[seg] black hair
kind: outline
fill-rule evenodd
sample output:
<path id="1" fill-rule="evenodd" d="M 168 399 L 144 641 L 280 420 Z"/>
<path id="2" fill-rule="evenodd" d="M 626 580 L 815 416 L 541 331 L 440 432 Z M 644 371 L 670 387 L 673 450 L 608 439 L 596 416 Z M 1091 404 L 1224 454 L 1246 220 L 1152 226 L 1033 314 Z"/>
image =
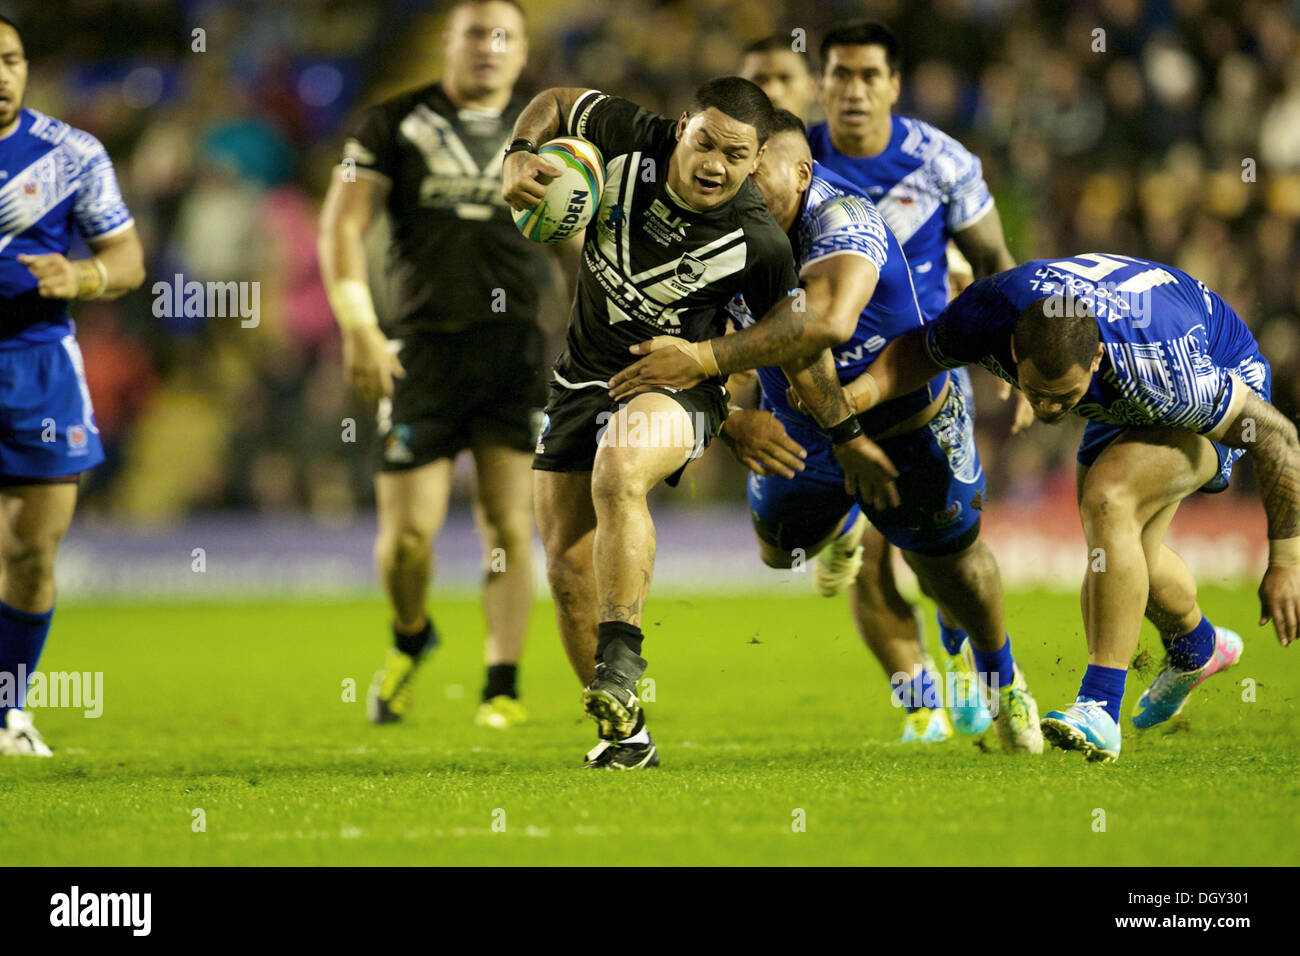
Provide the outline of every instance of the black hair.
<path id="1" fill-rule="evenodd" d="M 504 2 L 515 8 L 519 12 L 522 19 L 527 23 L 527 12 L 518 0 L 454 0 L 448 10 L 448 18 L 450 18 L 451 13 L 462 7 L 469 6 L 478 6 L 490 2 Z"/>
<path id="2" fill-rule="evenodd" d="M 786 133 L 797 133 L 806 139 L 807 133 L 804 121 L 791 111 L 784 109 L 775 109 L 773 115 L 770 130 L 770 136 Z"/>
<path id="3" fill-rule="evenodd" d="M 1013 343 L 1017 362 L 1032 361 L 1038 373 L 1048 379 L 1059 379 L 1077 366 L 1089 370 L 1100 343 L 1100 332 L 1087 299 L 1055 295 L 1036 300 L 1023 311 L 1013 331 Z"/>
<path id="4" fill-rule="evenodd" d="M 898 73 L 901 61 L 901 49 L 898 39 L 888 27 L 878 21 L 858 21 L 834 27 L 826 34 L 821 43 L 819 52 L 823 73 L 826 67 L 830 48 L 834 46 L 853 46 L 878 45 L 884 49 L 886 61 L 891 73 Z"/>
<path id="5" fill-rule="evenodd" d="M 800 57 L 801 62 L 807 62 L 803 54 L 793 48 L 793 37 L 786 34 L 776 33 L 755 41 L 745 48 L 744 55 L 769 53 L 774 52 L 792 52 Z"/>
<path id="6" fill-rule="evenodd" d="M 738 76 L 724 76 L 707 81 L 695 91 L 689 112 L 693 114 L 712 108 L 737 121 L 753 126 L 756 131 L 759 146 L 765 143 L 772 130 L 773 108 L 767 96 L 759 86 L 748 80 Z"/>

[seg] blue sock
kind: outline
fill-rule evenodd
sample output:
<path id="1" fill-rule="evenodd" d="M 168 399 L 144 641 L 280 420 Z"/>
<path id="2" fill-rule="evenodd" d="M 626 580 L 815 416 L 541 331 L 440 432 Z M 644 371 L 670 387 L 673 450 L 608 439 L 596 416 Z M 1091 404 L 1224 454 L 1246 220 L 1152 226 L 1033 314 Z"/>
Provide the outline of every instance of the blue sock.
<path id="1" fill-rule="evenodd" d="M 943 705 L 935 676 L 929 668 L 923 668 L 921 672 L 909 681 L 894 687 L 893 695 L 897 702 L 910 713 L 923 709 L 937 709 Z"/>
<path id="2" fill-rule="evenodd" d="M 5 694 L 0 695 L 0 726 L 15 702 L 20 709 L 25 702 L 26 679 L 21 687 L 16 685 L 20 666 L 24 669 L 28 681 L 36 669 L 50 628 L 54 609 L 40 614 L 33 614 L 15 609 L 0 601 L 0 676 L 0 687 L 7 685 Z"/>
<path id="3" fill-rule="evenodd" d="M 1216 630 L 1207 617 L 1203 616 L 1197 626 L 1191 631 L 1166 642 L 1170 665 L 1179 670 L 1186 671 L 1196 670 L 1204 666 L 1212 657 L 1217 640 Z"/>
<path id="4" fill-rule="evenodd" d="M 950 655 L 958 654 L 967 638 L 966 632 L 959 628 L 945 625 L 941 614 L 936 610 L 936 617 L 940 632 L 940 640 L 946 652 Z"/>
<path id="5" fill-rule="evenodd" d="M 1009 635 L 1002 647 L 995 652 L 985 652 L 971 644 L 977 673 L 985 676 L 985 683 L 992 684 L 995 674 L 999 689 L 1012 686 L 1015 678 L 1011 643 Z"/>
<path id="6" fill-rule="evenodd" d="M 1127 673 L 1126 669 L 1104 667 L 1090 664 L 1087 668 L 1077 698 L 1105 702 L 1105 708 L 1114 721 L 1119 722 L 1121 706 Z"/>
<path id="7" fill-rule="evenodd" d="M 851 529 L 862 515 L 861 509 L 855 501 L 846 515 L 842 523 L 841 535 Z"/>

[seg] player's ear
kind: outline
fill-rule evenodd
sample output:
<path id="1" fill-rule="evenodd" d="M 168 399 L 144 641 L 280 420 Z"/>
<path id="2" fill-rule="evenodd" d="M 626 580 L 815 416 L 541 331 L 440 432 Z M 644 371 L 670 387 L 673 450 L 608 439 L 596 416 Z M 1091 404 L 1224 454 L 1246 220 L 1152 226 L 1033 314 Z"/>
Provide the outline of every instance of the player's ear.
<path id="1" fill-rule="evenodd" d="M 799 192 L 801 193 L 807 190 L 811 182 L 813 175 L 813 168 L 811 159 L 800 160 L 798 165 L 799 185 Z"/>
<path id="2" fill-rule="evenodd" d="M 1099 370 L 1104 354 L 1104 346 L 1099 344 L 1090 367 L 1090 372 L 1095 373 Z"/>
<path id="3" fill-rule="evenodd" d="M 768 145 L 765 143 L 759 147 L 755 155 L 754 161 L 749 172 L 750 176 L 759 168 L 767 146 Z"/>
<path id="4" fill-rule="evenodd" d="M 890 81 L 891 96 L 890 101 L 891 106 L 896 105 L 899 99 L 901 91 L 901 78 L 898 72 L 891 72 Z"/>
<path id="5" fill-rule="evenodd" d="M 680 141 L 683 137 L 689 121 L 689 113 L 683 112 L 680 117 L 676 129 L 675 134 L 677 141 Z"/>

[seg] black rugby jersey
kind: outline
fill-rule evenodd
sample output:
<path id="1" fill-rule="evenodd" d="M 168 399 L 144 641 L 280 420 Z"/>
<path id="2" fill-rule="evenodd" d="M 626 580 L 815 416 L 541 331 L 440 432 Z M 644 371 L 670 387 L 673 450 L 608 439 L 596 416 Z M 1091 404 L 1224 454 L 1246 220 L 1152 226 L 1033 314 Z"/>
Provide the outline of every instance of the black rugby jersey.
<path id="1" fill-rule="evenodd" d="M 676 335 L 692 342 L 725 334 L 725 306 L 740 291 L 759 317 L 797 285 L 789 240 L 765 207 L 761 191 L 748 177 L 732 200 L 709 212 L 689 211 L 673 199 L 666 186 L 669 159 L 676 145 L 674 120 L 654 114 L 630 102 L 592 90 L 580 97 L 567 118 L 568 134 L 591 141 L 601 152 L 606 165 L 606 182 L 597 213 L 586 231 L 578 293 L 572 310 L 565 351 L 556 364 L 557 375 L 571 387 L 603 382 L 636 359 L 628 346 L 658 335 Z"/>
<path id="2" fill-rule="evenodd" d="M 380 102 L 366 111 L 345 144 L 344 159 L 387 178 L 392 184 L 386 202 L 392 225 L 392 243 L 388 265 L 393 284 L 395 310 L 389 331 L 398 336 L 424 331 L 460 331 L 483 323 L 507 321 L 537 322 L 539 278 L 545 273 L 544 248 L 522 237 L 501 194 L 502 153 L 512 136 L 514 122 L 528 101 L 515 95 L 501 114 L 456 109 L 439 82 Z"/>

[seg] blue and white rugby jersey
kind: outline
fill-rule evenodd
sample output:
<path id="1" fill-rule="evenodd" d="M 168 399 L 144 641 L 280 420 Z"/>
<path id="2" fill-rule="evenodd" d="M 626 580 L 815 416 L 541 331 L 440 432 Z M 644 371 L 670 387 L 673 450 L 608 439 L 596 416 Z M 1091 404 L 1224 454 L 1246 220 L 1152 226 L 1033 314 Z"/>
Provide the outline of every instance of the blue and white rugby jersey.
<path id="1" fill-rule="evenodd" d="M 976 222 L 993 208 L 994 201 L 983 178 L 980 160 L 953 138 L 921 120 L 894 115 L 890 142 L 882 153 L 869 157 L 849 157 L 833 147 L 827 122 L 810 127 L 808 134 L 813 158 L 867 193 L 901 243 L 911 267 L 918 301 L 925 318 L 931 319 L 944 309 L 949 297 L 946 246 L 951 236 Z"/>
<path id="2" fill-rule="evenodd" d="M 16 348 L 60 339 L 73 331 L 65 300 L 39 298 L 36 279 L 17 258 L 21 254 L 67 254 L 73 246 L 74 228 L 84 240 L 103 239 L 131 227 L 133 220 L 122 199 L 112 164 L 102 144 L 92 135 L 39 112 L 23 108 L 16 130 L 0 139 L 0 348 Z"/>
<path id="3" fill-rule="evenodd" d="M 1171 266 L 1135 257 L 1091 253 L 1058 260 L 1031 260 L 1015 268 L 974 282 L 925 328 L 922 342 L 933 361 L 948 368 L 977 363 L 1010 383 L 1017 382 L 1017 367 L 1011 356 L 1011 335 L 1021 312 L 1033 302 L 1051 295 L 1072 296 L 1093 308 L 1105 353 L 1100 369 L 1074 412 L 1087 420 L 1114 425 L 1157 425 L 1182 427 L 1203 434 L 1213 432 L 1228 413 L 1239 381 L 1263 396 L 1270 369 L 1247 326 L 1224 301 L 1201 282 Z"/>
<path id="4" fill-rule="evenodd" d="M 849 254 L 865 257 L 876 266 L 879 276 L 874 294 L 861 315 L 851 339 L 832 350 L 841 383 L 856 379 L 892 339 L 920 327 L 924 320 L 914 292 L 911 274 L 901 246 L 869 199 L 853 185 L 815 162 L 812 181 L 804 196 L 802 209 L 790 236 L 797 268 L 801 274 L 806 267 L 834 256 Z M 937 376 L 926 388 L 883 404 L 863 416 L 863 427 L 870 433 L 878 433 L 925 407 L 941 391 L 947 373 Z M 812 429 L 818 427 L 809 418 L 790 408 L 785 397 L 789 383 L 780 368 L 771 367 L 758 370 L 767 407 Z M 740 327 L 750 326 L 756 320 L 740 296 L 728 308 Z"/>

